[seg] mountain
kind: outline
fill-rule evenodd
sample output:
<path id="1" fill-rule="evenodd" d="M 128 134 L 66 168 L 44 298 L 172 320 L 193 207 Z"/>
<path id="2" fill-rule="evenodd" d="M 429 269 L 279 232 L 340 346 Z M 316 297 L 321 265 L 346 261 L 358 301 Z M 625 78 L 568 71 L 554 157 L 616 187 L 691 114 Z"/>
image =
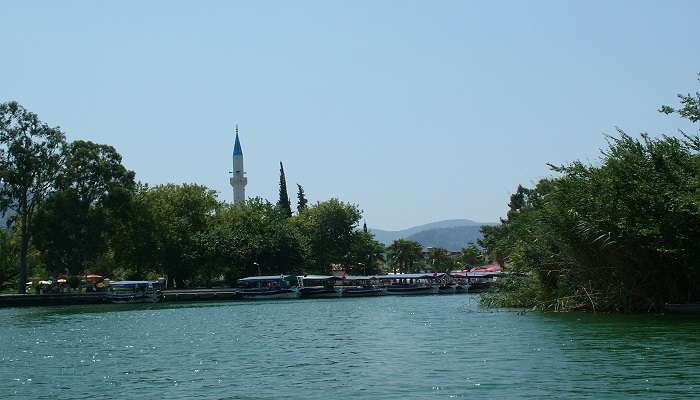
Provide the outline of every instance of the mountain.
<path id="1" fill-rule="evenodd" d="M 419 242 L 424 248 L 429 247 L 440 247 L 452 251 L 458 251 L 463 248 L 467 247 L 471 243 L 475 243 L 483 237 L 480 231 L 481 225 L 476 226 L 464 226 L 432 229 L 421 231 L 407 237 L 407 239 Z"/>
<path id="2" fill-rule="evenodd" d="M 398 231 L 392 231 L 376 229 L 370 229 L 377 240 L 387 245 L 397 239 L 401 238 L 418 241 L 425 247 L 442 247 L 452 251 L 456 251 L 466 246 L 470 243 L 474 243 L 481 237 L 480 228 L 483 225 L 492 225 L 489 223 L 481 223 L 466 219 L 452 219 L 425 224 Z"/>

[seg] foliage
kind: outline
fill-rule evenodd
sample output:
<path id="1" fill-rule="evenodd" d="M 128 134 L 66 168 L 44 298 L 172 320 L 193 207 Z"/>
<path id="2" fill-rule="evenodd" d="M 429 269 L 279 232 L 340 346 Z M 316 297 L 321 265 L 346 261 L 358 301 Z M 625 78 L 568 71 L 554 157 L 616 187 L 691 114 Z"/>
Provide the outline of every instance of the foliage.
<path id="1" fill-rule="evenodd" d="M 65 147 L 64 162 L 57 176 L 56 189 L 38 209 L 34 224 L 36 247 L 43 251 L 44 263 L 51 272 L 84 273 L 88 267 L 97 265 L 97 261 L 107 250 L 110 234 L 114 232 L 114 222 L 119 219 L 116 214 L 120 213 L 127 202 L 134 187 L 134 173 L 126 169 L 121 163 L 121 157 L 113 147 L 85 141 L 75 141 Z"/>
<path id="2" fill-rule="evenodd" d="M 473 268 L 485 264 L 486 260 L 483 256 L 482 252 L 475 244 L 471 244 L 465 248 L 461 250 L 457 257 L 458 262 L 462 264 L 466 268 Z"/>
<path id="3" fill-rule="evenodd" d="M 403 239 L 398 239 L 387 247 L 388 256 L 390 265 L 393 269 L 393 273 L 410 273 L 419 271 L 423 266 L 423 262 L 422 247 L 420 243 L 414 241 Z"/>
<path id="4" fill-rule="evenodd" d="M 4 287 L 5 283 L 15 279 L 17 260 L 17 249 L 16 236 L 12 230 L 0 228 L 0 290 Z"/>
<path id="5" fill-rule="evenodd" d="M 355 234 L 351 245 L 348 259 L 345 264 L 347 273 L 354 275 L 370 275 L 379 273 L 385 260 L 384 256 L 385 250 L 385 246 L 374 238 L 374 236 L 365 229 Z"/>
<path id="6" fill-rule="evenodd" d="M 17 213 L 12 217 L 19 226 L 19 256 L 18 293 L 24 293 L 27 276 L 27 260 L 32 233 L 32 224 L 35 210 L 54 186 L 62 161 L 62 150 L 65 144 L 65 137 L 58 127 L 53 128 L 40 121 L 37 115 L 27 110 L 16 102 L 0 103 L 0 182 L 0 213 L 10 209 Z"/>
<path id="7" fill-rule="evenodd" d="M 500 292 L 505 304 L 521 298 L 523 305 L 532 305 L 532 299 L 537 299 L 535 306 L 542 309 L 580 309 L 633 311 L 660 310 L 666 302 L 700 301 L 700 266 L 697 261 L 700 253 L 700 139 L 686 135 L 682 138 L 663 136 L 653 138 L 645 134 L 636 139 L 619 130 L 617 136 L 608 138 L 608 146 L 602 153 L 599 165 L 588 165 L 578 161 L 564 166 L 551 166 L 559 177 L 541 180 L 532 190 L 520 187 L 512 197 L 508 215 L 499 226 L 483 228 L 484 238 L 481 243 L 491 255 L 513 270 L 527 272 L 536 284 L 512 284 Z M 693 110 L 698 104 L 689 100 L 684 102 L 681 115 L 695 122 Z M 531 294 L 534 286 L 538 295 Z M 495 304 L 499 298 L 490 298 Z"/>
<path id="8" fill-rule="evenodd" d="M 299 184 L 297 184 L 298 191 L 297 194 L 297 213 L 299 214 L 302 212 L 307 209 L 308 201 L 306 198 L 305 193 L 303 187 Z"/>
<path id="9" fill-rule="evenodd" d="M 454 260 L 451 258 L 450 253 L 447 249 L 436 247 L 432 247 L 428 249 L 427 256 L 427 263 L 430 267 L 432 271 L 439 272 L 448 272 L 454 268 L 455 264 Z"/>
<path id="10" fill-rule="evenodd" d="M 196 261 L 191 257 L 197 243 L 195 239 L 199 233 L 206 231 L 216 211 L 220 206 L 214 191 L 203 186 L 194 184 L 186 184 L 180 185 L 169 184 L 156 186 L 144 192 L 144 205 L 150 209 L 154 224 L 154 237 L 155 247 L 153 248 L 157 270 L 167 274 L 170 286 L 185 287 L 187 282 L 193 278 L 196 267 Z"/>
<path id="11" fill-rule="evenodd" d="M 280 161 L 280 171 L 279 194 L 279 198 L 278 205 L 285 213 L 288 218 L 292 216 L 291 204 L 288 195 L 285 175 L 283 165 Z"/>
<path id="12" fill-rule="evenodd" d="M 331 273 L 331 263 L 348 266 L 351 261 L 350 250 L 356 239 L 358 226 L 362 213 L 356 205 L 343 202 L 337 199 L 331 199 L 327 201 L 317 203 L 295 217 L 294 222 L 299 228 L 303 235 L 308 238 L 311 256 L 308 265 L 311 273 Z"/>

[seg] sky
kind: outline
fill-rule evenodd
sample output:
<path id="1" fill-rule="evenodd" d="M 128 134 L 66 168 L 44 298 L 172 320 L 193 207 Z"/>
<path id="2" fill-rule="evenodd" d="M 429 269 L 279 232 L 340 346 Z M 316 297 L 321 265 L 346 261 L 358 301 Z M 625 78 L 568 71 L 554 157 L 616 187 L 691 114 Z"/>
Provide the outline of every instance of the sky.
<path id="1" fill-rule="evenodd" d="M 234 127 L 238 123 L 248 179 L 247 195 L 278 200 L 279 161 L 283 161 L 291 199 L 296 197 L 296 183 L 301 184 L 312 203 L 335 197 L 359 205 L 370 228 L 399 229 L 443 219 L 466 218 L 482 222 L 497 221 L 506 211 L 509 196 L 519 184 L 529 186 L 552 174 L 545 163 L 597 162 L 607 134 L 614 134 L 617 126 L 629 133 L 676 134 L 678 129 L 695 130 L 681 119 L 656 112 L 661 104 L 677 104 L 676 93 L 696 92 L 700 60 L 697 26 L 700 1 L 228 1 L 121 1 L 3 1 L 0 10 L 0 101 L 16 100 L 52 126 L 59 125 L 70 140 L 81 139 L 113 145 L 139 180 L 152 184 L 196 182 L 218 190 L 221 200 L 233 200 L 229 179 Z"/>

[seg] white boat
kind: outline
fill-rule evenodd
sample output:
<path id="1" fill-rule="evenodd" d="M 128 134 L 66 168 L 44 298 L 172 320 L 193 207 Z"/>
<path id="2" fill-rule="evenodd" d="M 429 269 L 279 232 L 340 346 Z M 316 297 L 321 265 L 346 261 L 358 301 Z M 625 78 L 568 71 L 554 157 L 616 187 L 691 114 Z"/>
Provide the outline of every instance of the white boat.
<path id="1" fill-rule="evenodd" d="M 256 276 L 239 279 L 239 283 L 244 286 L 236 291 L 245 299 L 294 299 L 299 297 L 300 293 L 300 288 L 304 286 L 301 277 L 290 275 L 280 275 L 276 276 Z"/>
<path id="2" fill-rule="evenodd" d="M 107 301 L 118 304 L 135 303 L 155 303 L 160 301 L 162 297 L 161 286 L 159 281 L 116 281 L 110 282 L 107 293 L 105 297 Z"/>

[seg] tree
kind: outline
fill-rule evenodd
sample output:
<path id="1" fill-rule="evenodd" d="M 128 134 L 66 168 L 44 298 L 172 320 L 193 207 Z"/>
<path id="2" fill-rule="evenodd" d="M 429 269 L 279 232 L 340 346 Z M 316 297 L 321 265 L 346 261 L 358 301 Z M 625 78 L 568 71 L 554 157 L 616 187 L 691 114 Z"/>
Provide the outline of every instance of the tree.
<path id="1" fill-rule="evenodd" d="M 346 263 L 346 270 L 349 274 L 358 275 L 369 275 L 379 273 L 381 269 L 381 264 L 385 262 L 385 246 L 376 240 L 374 235 L 364 230 L 355 234 L 348 256 L 349 258 Z"/>
<path id="2" fill-rule="evenodd" d="M 280 170 L 279 193 L 279 197 L 278 206 L 285 212 L 288 217 L 292 216 L 291 206 L 287 191 L 286 180 L 283 165 L 280 161 Z"/>
<path id="3" fill-rule="evenodd" d="M 307 209 L 308 200 L 306 199 L 303 187 L 299 184 L 297 184 L 298 191 L 297 194 L 297 200 L 298 198 L 297 207 L 297 213 L 299 214 L 303 211 Z"/>
<path id="4" fill-rule="evenodd" d="M 195 253 L 198 258 L 199 272 L 206 282 L 214 274 L 224 273 L 231 282 L 242 276 L 265 274 L 297 274 L 301 272 L 308 256 L 308 246 L 305 238 L 280 208 L 261 198 L 252 198 L 242 204 L 222 207 L 211 221 L 207 230 L 200 233 L 198 247 Z"/>
<path id="5" fill-rule="evenodd" d="M 158 245 L 153 249 L 158 270 L 167 274 L 170 286 L 185 287 L 187 282 L 196 275 L 197 264 L 191 255 L 195 250 L 196 244 L 195 239 L 198 234 L 207 230 L 211 220 L 220 206 L 216 196 L 216 192 L 203 186 L 194 184 L 187 184 L 179 185 L 170 184 L 155 186 L 144 193 L 144 205 L 150 208 L 155 226 L 155 241 Z"/>
<path id="6" fill-rule="evenodd" d="M 676 113 L 683 118 L 685 118 L 694 123 L 700 121 L 700 92 L 696 91 L 694 95 L 690 94 L 685 95 L 681 94 L 677 95 L 681 103 L 680 107 L 674 107 L 666 105 L 662 106 L 659 111 L 666 114 Z M 700 79 L 698 79 L 699 83 Z"/>
<path id="7" fill-rule="evenodd" d="M 463 264 L 464 268 L 473 268 L 481 265 L 485 263 L 481 250 L 474 244 L 471 244 L 465 248 L 461 250 L 458 256 L 458 261 Z"/>
<path id="8" fill-rule="evenodd" d="M 9 229 L 4 229 L 0 227 L 0 290 L 4 287 L 5 283 L 10 281 L 15 278 L 17 262 L 16 242 L 14 232 Z"/>
<path id="9" fill-rule="evenodd" d="M 332 199 L 324 202 L 319 202 L 294 218 L 294 223 L 299 227 L 301 232 L 308 238 L 312 257 L 309 261 L 309 265 L 314 273 L 331 273 L 331 264 L 339 264 L 347 266 L 350 259 L 349 253 L 356 236 L 358 226 L 362 213 L 356 205 L 343 202 L 337 199 Z"/>
<path id="10" fill-rule="evenodd" d="M 19 228 L 19 256 L 18 293 L 24 293 L 27 276 L 27 259 L 32 233 L 33 217 L 38 206 L 54 186 L 58 171 L 62 165 L 62 150 L 65 145 L 65 137 L 58 127 L 53 128 L 40 121 L 37 115 L 27 110 L 16 102 L 0 103 L 0 180 L 3 184 L 0 188 L 0 211 L 12 210 L 16 213 L 13 217 Z"/>
<path id="11" fill-rule="evenodd" d="M 421 269 L 423 265 L 422 245 L 418 242 L 404 239 L 398 239 L 393 242 L 387 248 L 390 263 L 393 267 L 393 272 L 406 273 L 415 272 Z"/>
<path id="12" fill-rule="evenodd" d="M 454 263 L 450 256 L 449 250 L 442 248 L 436 247 L 432 247 L 428 249 L 427 256 L 427 264 L 431 267 L 432 271 L 437 272 L 449 272 L 454 265 Z"/>
<path id="13" fill-rule="evenodd" d="M 108 247 L 108 242 L 118 220 L 122 219 L 121 214 L 134 188 L 134 173 L 126 169 L 121 162 L 121 155 L 111 146 L 98 144 L 88 141 L 77 140 L 65 146 L 64 164 L 58 173 L 55 192 L 51 193 L 38 210 L 34 223 L 35 245 L 43 254 L 45 263 L 51 272 L 57 273 L 67 271 L 73 274 L 84 272 L 89 265 L 95 268 L 98 259 L 104 257 Z"/>

